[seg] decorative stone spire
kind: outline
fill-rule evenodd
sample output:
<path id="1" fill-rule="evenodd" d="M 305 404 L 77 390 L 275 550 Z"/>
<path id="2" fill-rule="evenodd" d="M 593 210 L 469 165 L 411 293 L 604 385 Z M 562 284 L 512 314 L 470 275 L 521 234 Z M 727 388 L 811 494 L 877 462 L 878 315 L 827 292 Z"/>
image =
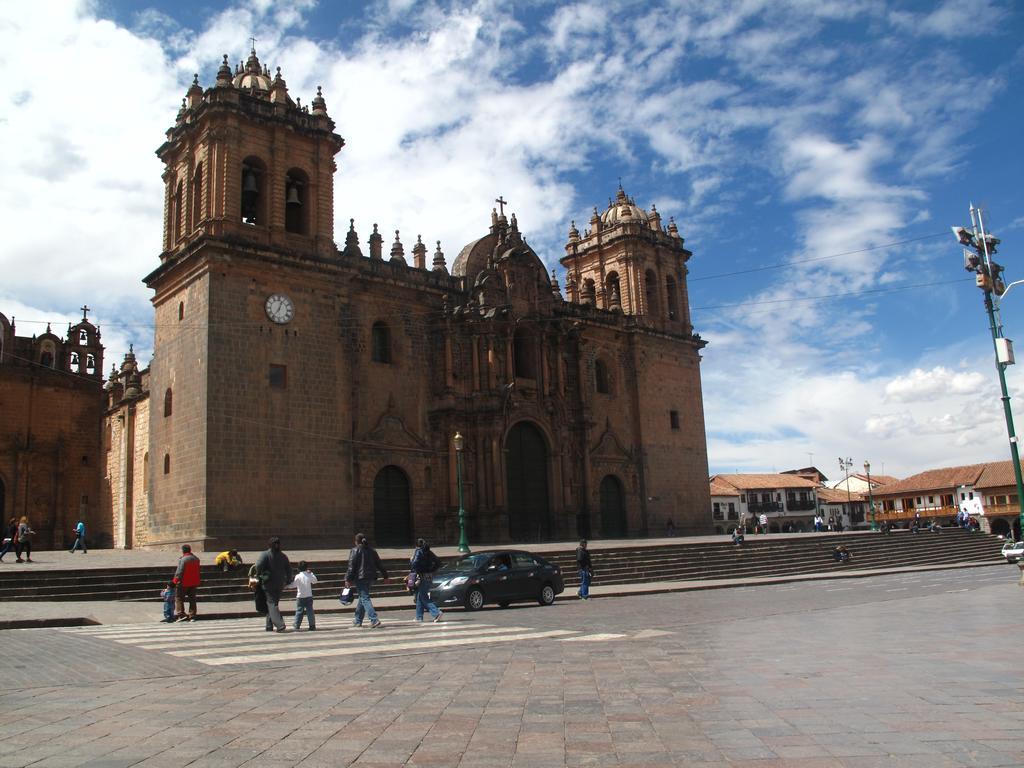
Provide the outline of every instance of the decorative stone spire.
<path id="1" fill-rule="evenodd" d="M 390 261 L 393 263 L 400 263 L 405 266 L 407 263 L 404 257 L 404 248 L 400 240 L 399 234 L 399 230 L 395 229 L 395 240 L 392 246 L 390 254 Z"/>
<path id="2" fill-rule="evenodd" d="M 562 299 L 562 296 L 556 274 L 555 269 L 551 269 L 551 286 L 553 295 L 558 299 Z"/>
<path id="3" fill-rule="evenodd" d="M 668 232 L 670 236 L 679 239 L 679 234 L 678 229 L 673 217 L 670 217 L 668 228 Z"/>
<path id="4" fill-rule="evenodd" d="M 575 224 L 575 220 L 572 220 L 568 235 L 569 242 L 578 242 L 580 238 L 579 232 Z"/>
<path id="5" fill-rule="evenodd" d="M 440 241 L 438 239 L 436 249 L 433 256 L 432 265 L 433 271 L 447 273 L 447 268 L 444 254 L 441 249 Z"/>
<path id="6" fill-rule="evenodd" d="M 319 116 L 327 116 L 327 111 L 325 99 L 323 97 L 322 92 L 322 88 L 319 84 L 317 87 L 317 94 L 312 101 L 312 114 Z"/>
<path id="7" fill-rule="evenodd" d="M 652 204 L 649 219 L 652 230 L 660 232 L 661 230 L 661 218 L 656 208 L 656 204 Z"/>
<path id="8" fill-rule="evenodd" d="M 182 98 L 181 106 L 176 116 L 176 123 L 179 124 L 183 122 L 187 111 L 187 103 L 185 98 Z"/>
<path id="9" fill-rule="evenodd" d="M 373 226 L 373 232 L 369 238 L 370 254 L 370 258 L 381 260 L 382 258 L 382 243 L 383 239 L 378 230 L 378 226 L 375 222 Z"/>
<path id="10" fill-rule="evenodd" d="M 413 246 L 412 251 L 414 258 L 414 267 L 417 269 L 425 269 L 425 263 L 426 247 L 423 243 L 420 234 L 417 237 L 417 243 Z"/>
<path id="11" fill-rule="evenodd" d="M 217 72 L 216 87 L 220 88 L 225 87 L 230 87 L 232 84 L 232 73 L 231 68 L 228 62 L 228 54 L 223 54 L 223 60 Z"/>
<path id="12" fill-rule="evenodd" d="M 286 104 L 288 100 L 288 95 L 287 86 L 285 81 L 281 74 L 281 68 L 277 67 L 275 76 L 271 86 L 270 97 L 271 102 Z"/>
<path id="13" fill-rule="evenodd" d="M 613 283 L 611 290 L 611 295 L 609 301 L 609 310 L 614 311 L 622 312 L 621 301 L 618 283 Z"/>
<path id="14" fill-rule="evenodd" d="M 590 221 L 591 231 L 595 233 L 601 230 L 601 219 L 596 206 L 595 205 Z"/>
<path id="15" fill-rule="evenodd" d="M 354 219 L 350 219 L 350 228 L 346 236 L 345 247 L 342 253 L 343 257 L 362 257 L 362 253 L 358 241 L 358 235 L 354 228 Z"/>
<path id="16" fill-rule="evenodd" d="M 189 109 L 194 109 L 198 107 L 202 99 L 203 91 L 202 87 L 199 85 L 198 74 L 194 74 L 194 78 L 192 83 L 186 94 L 187 101 Z"/>

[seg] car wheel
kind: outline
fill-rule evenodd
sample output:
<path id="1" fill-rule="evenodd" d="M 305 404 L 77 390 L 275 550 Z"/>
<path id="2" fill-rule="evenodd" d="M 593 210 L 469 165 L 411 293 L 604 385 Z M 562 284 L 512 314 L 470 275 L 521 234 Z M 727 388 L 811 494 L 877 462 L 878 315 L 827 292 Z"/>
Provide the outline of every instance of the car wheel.
<path id="1" fill-rule="evenodd" d="M 484 604 L 484 596 L 481 590 L 477 588 L 473 588 L 467 592 L 465 600 L 465 606 L 468 611 L 476 611 L 482 608 Z"/>
<path id="2" fill-rule="evenodd" d="M 510 602 L 506 601 L 501 601 L 503 602 L 499 602 L 499 606 L 504 609 L 509 607 L 510 606 Z"/>
<path id="3" fill-rule="evenodd" d="M 555 600 L 556 594 L 551 584 L 545 584 L 542 588 L 538 601 L 540 605 L 545 606 L 553 604 Z"/>

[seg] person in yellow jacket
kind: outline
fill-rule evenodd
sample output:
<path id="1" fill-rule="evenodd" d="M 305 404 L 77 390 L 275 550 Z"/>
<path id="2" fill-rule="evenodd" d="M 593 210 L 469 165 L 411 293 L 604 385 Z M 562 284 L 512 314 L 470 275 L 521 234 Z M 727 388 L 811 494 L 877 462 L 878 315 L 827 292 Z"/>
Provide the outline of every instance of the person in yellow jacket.
<path id="1" fill-rule="evenodd" d="M 225 572 L 237 569 L 243 565 L 243 561 L 236 550 L 229 550 L 220 553 L 215 560 L 215 566 Z"/>

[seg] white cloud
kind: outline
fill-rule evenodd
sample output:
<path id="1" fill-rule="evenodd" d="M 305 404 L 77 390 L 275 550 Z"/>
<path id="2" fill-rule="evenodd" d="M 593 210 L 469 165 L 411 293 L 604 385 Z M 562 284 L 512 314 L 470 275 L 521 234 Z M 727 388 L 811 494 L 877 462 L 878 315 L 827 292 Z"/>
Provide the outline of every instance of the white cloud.
<path id="1" fill-rule="evenodd" d="M 978 372 L 966 371 L 953 371 L 942 366 L 936 366 L 930 370 L 914 369 L 908 374 L 897 377 L 885 385 L 885 400 L 893 402 L 905 402 L 925 401 L 948 395 L 973 395 L 985 386 L 988 379 Z"/>

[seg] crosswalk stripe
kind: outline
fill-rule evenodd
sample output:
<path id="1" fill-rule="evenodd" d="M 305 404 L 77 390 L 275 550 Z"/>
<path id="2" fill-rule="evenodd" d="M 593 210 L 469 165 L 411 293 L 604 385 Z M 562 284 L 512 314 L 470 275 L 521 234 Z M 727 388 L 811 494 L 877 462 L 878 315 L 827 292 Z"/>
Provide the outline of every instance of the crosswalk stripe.
<path id="1" fill-rule="evenodd" d="M 351 648 L 330 648 L 317 651 L 292 651 L 262 655 L 257 659 L 247 655 L 199 660 L 203 663 L 214 666 L 245 663 L 251 661 L 286 661 L 304 659 L 354 655 L 368 652 L 365 648 L 353 647 Z M 397 651 L 419 649 L 446 649 L 451 647 L 481 644 L 481 641 L 474 637 L 467 638 L 455 638 L 435 644 L 428 645 L 421 642 L 412 642 L 384 645 L 380 650 Z M 483 641 L 487 644 L 536 639 L 550 638 L 573 634 L 572 630 L 551 630 L 549 631 L 527 632 L 512 636 L 502 635 L 487 638 Z"/>
<path id="2" fill-rule="evenodd" d="M 352 628 L 350 616 L 324 617 L 317 622 L 317 632 L 265 633 L 258 623 L 229 620 L 194 623 L 61 628 L 61 632 L 89 636 L 145 650 L 151 650 L 213 666 L 287 661 L 374 653 L 378 654 L 414 650 L 445 650 L 449 648 L 524 640 L 567 637 L 580 634 L 575 630 L 540 630 L 522 626 L 504 627 L 465 620 L 446 621 L 439 624 L 390 619 L 380 630 Z"/>

